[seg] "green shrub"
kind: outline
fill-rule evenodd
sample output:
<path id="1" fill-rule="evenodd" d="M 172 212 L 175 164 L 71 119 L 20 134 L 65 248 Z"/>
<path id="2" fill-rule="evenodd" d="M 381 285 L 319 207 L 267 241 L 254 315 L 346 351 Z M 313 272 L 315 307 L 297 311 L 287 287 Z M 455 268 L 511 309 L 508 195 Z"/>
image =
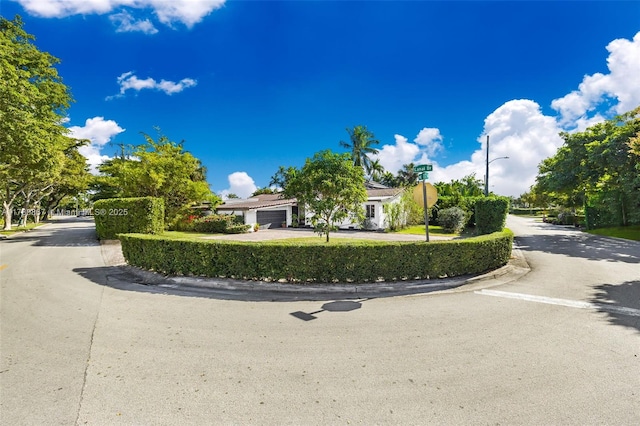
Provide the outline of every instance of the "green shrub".
<path id="1" fill-rule="evenodd" d="M 511 208 L 510 210 L 510 214 L 517 215 L 538 215 L 543 214 L 544 210 L 543 208 Z"/>
<path id="2" fill-rule="evenodd" d="M 147 197 L 140 197 L 138 198 L 117 198 L 97 200 L 94 204 L 93 210 L 97 234 L 99 239 L 115 239 L 119 233 L 147 233 L 152 234 L 164 232 L 164 202 L 161 198 Z"/>
<path id="3" fill-rule="evenodd" d="M 439 197 L 433 213 L 433 218 L 436 223 L 440 211 L 453 207 L 459 207 L 465 212 L 465 227 L 474 226 L 475 220 L 475 202 L 482 197 L 465 197 L 458 195 L 454 196 L 445 196 Z"/>
<path id="4" fill-rule="evenodd" d="M 383 244 L 366 243 L 343 245 L 307 245 L 289 242 L 252 243 L 214 240 L 179 240 L 164 236 L 133 234 L 120 235 L 123 253 L 129 264 L 161 273 L 257 280 L 285 280 L 289 282 L 362 282 L 393 281 L 408 279 L 423 279 L 479 273 L 499 267 L 507 263 L 510 259 L 513 237 L 512 232 L 507 231 L 467 239 L 430 242 L 391 242 Z"/>
<path id="5" fill-rule="evenodd" d="M 458 207 L 452 207 L 439 211 L 437 220 L 439 225 L 442 226 L 443 230 L 448 233 L 455 233 L 459 232 L 464 228 L 466 220 L 466 216 L 464 211 Z"/>
<path id="6" fill-rule="evenodd" d="M 481 235 L 500 231 L 504 228 L 509 208 L 509 199 L 505 197 L 486 197 L 484 198 L 478 198 L 475 203 L 475 219 L 477 233 Z"/>
<path id="7" fill-rule="evenodd" d="M 225 233 L 230 234 L 239 234 L 243 233 L 248 232 L 251 227 L 251 225 L 239 224 L 235 224 L 237 225 L 228 226 L 225 231 Z"/>
<path id="8" fill-rule="evenodd" d="M 233 215 L 226 215 L 214 215 L 206 216 L 196 219 L 192 223 L 193 229 L 195 232 L 208 233 L 240 233 L 247 232 L 250 226 L 237 222 L 243 218 Z"/>

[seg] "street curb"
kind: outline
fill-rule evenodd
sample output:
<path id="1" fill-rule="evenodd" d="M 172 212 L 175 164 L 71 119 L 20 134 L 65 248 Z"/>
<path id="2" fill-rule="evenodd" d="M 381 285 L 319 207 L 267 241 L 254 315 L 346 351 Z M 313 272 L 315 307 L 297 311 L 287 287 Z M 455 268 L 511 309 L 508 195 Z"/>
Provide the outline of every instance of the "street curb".
<path id="1" fill-rule="evenodd" d="M 119 268 L 136 283 L 166 289 L 181 291 L 195 290 L 213 295 L 220 293 L 241 300 L 255 300 L 257 296 L 262 299 L 276 298 L 281 299 L 312 299 L 332 297 L 352 298 L 375 297 L 385 297 L 434 293 L 440 294 L 475 291 L 481 289 L 495 287 L 517 280 L 531 271 L 521 251 L 514 245 L 511 259 L 507 265 L 481 275 L 425 280 L 389 282 L 365 284 L 338 283 L 334 284 L 294 284 L 221 278 L 181 276 L 170 276 L 120 263 L 110 265 L 107 261 L 109 246 L 116 248 L 114 244 L 102 243 L 103 257 L 107 265 Z"/>

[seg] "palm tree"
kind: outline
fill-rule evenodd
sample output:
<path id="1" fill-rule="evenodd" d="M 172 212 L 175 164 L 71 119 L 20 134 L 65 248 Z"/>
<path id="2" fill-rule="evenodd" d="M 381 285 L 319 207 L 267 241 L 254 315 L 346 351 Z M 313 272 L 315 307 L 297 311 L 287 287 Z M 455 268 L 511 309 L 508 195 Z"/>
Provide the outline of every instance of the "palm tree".
<path id="1" fill-rule="evenodd" d="M 398 171 L 398 179 L 401 185 L 406 187 L 413 186 L 418 182 L 419 175 L 414 169 L 415 166 L 413 162 L 408 164 L 404 164 L 401 170 Z"/>
<path id="2" fill-rule="evenodd" d="M 380 164 L 379 159 L 374 159 L 376 160 L 371 161 L 370 168 L 370 176 L 371 180 L 378 182 L 380 182 L 385 171 L 384 167 Z"/>
<path id="3" fill-rule="evenodd" d="M 341 146 L 350 150 L 354 165 L 363 167 L 367 175 L 371 173 L 371 160 L 368 155 L 374 155 L 378 153 L 377 149 L 373 148 L 373 145 L 379 144 L 379 141 L 375 139 L 374 135 L 364 126 L 358 125 L 351 129 L 347 128 L 350 138 L 350 142 L 339 141 Z"/>
<path id="4" fill-rule="evenodd" d="M 389 187 L 393 187 L 394 188 L 399 186 L 399 183 L 397 177 L 392 174 L 391 172 L 387 171 L 381 176 L 380 183 Z"/>

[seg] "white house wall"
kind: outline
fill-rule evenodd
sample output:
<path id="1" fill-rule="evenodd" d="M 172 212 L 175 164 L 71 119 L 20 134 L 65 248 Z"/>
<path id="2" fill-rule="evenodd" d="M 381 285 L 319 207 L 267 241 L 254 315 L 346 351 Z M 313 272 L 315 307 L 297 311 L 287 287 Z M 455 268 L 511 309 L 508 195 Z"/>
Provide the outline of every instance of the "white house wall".
<path id="1" fill-rule="evenodd" d="M 400 202 L 401 196 L 396 196 L 394 197 L 387 197 L 381 200 L 373 199 L 367 201 L 362 204 L 362 208 L 366 213 L 366 205 L 374 205 L 375 217 L 371 220 L 372 224 L 372 229 L 385 229 L 387 226 L 386 217 L 383 206 L 386 204 L 394 204 Z M 352 218 L 348 218 L 343 221 L 335 225 L 342 229 L 347 229 L 351 228 L 356 229 L 361 229 L 361 223 L 357 223 L 352 220 Z M 306 224 L 311 224 L 311 214 L 308 212 L 305 213 Z"/>
<path id="2" fill-rule="evenodd" d="M 258 222 L 257 221 L 257 210 L 249 210 L 245 212 L 245 224 L 253 225 Z"/>

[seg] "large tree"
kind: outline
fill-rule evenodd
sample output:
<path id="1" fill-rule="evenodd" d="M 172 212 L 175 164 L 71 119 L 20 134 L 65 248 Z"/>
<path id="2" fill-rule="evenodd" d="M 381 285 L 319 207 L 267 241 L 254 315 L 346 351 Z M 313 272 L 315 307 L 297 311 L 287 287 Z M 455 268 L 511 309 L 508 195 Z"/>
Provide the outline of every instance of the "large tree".
<path id="1" fill-rule="evenodd" d="M 63 171 L 55 182 L 51 186 L 48 191 L 44 191 L 39 194 L 39 199 L 33 200 L 36 202 L 35 207 L 42 206 L 41 217 L 46 215 L 52 210 L 56 209 L 62 200 L 66 197 L 75 196 L 86 191 L 94 177 L 89 172 L 89 168 L 86 158 L 78 150 L 81 146 L 89 142 L 86 140 L 79 140 L 72 146 L 67 149 L 64 153 Z"/>
<path id="2" fill-rule="evenodd" d="M 17 197 L 23 194 L 45 189 L 59 177 L 64 161 L 64 152 L 75 142 L 66 136 L 68 130 L 62 125 L 65 112 L 71 101 L 70 93 L 55 68 L 60 61 L 48 53 L 40 51 L 33 43 L 35 37 L 23 31 L 23 23 L 20 17 L 16 16 L 13 21 L 0 17 L 0 196 L 4 213 L 4 229 L 11 229 L 13 205 Z"/>
<path id="3" fill-rule="evenodd" d="M 336 224 L 350 217 L 359 222 L 363 220 L 362 203 L 366 201 L 367 196 L 364 184 L 364 174 L 362 168 L 354 164 L 349 154 L 337 154 L 326 150 L 315 154 L 312 159 L 307 159 L 304 166 L 290 177 L 284 190 L 284 197 L 296 198 L 299 204 L 304 206 L 311 215 L 311 221 L 318 233 L 326 235 L 326 241 L 329 242 L 329 235 L 331 231 L 336 230 Z"/>
<path id="4" fill-rule="evenodd" d="M 353 164 L 360 167 L 363 167 L 367 175 L 370 175 L 372 170 L 372 159 L 368 156 L 378 154 L 378 150 L 372 146 L 379 144 L 373 133 L 366 128 L 366 126 L 357 125 L 353 127 L 353 129 L 348 128 L 345 130 L 349 133 L 350 142 L 340 141 L 340 146 L 349 149 Z"/>
<path id="5" fill-rule="evenodd" d="M 136 147 L 132 152 L 132 157 L 120 157 L 112 159 L 102 164 L 99 168 L 101 175 L 98 180 L 96 198 L 152 196 L 163 198 L 165 203 L 165 214 L 167 223 L 171 224 L 182 210 L 186 209 L 190 204 L 207 200 L 219 203 L 220 199 L 212 194 L 206 181 L 206 170 L 199 160 L 190 153 L 185 151 L 182 143 L 176 143 L 161 134 L 156 141 L 150 136 L 143 133 L 145 143 Z"/>
<path id="6" fill-rule="evenodd" d="M 582 132 L 560 134 L 565 142 L 554 156 L 543 161 L 539 168 L 537 183 L 538 188 L 561 204 L 570 207 L 586 205 L 606 211 L 610 223 L 617 222 L 621 224 L 640 223 L 640 196 L 638 174 L 640 158 L 628 150 L 634 146 L 634 138 L 640 130 L 640 107 L 634 110 L 588 128 Z"/>

